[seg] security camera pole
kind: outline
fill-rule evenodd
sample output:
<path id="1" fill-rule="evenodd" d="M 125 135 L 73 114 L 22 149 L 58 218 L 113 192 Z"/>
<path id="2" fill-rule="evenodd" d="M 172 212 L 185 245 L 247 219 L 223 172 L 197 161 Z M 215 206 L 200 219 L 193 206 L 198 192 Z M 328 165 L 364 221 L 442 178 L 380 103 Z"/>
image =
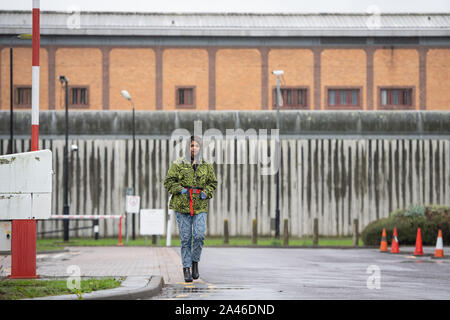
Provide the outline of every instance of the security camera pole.
<path id="1" fill-rule="evenodd" d="M 276 163 L 277 167 L 276 176 L 276 204 L 275 227 L 275 238 L 278 239 L 280 235 L 280 221 L 279 198 L 279 172 L 280 168 L 279 161 L 279 141 L 276 141 Z M 277 112 L 277 116 L 276 125 L 277 131 L 279 134 L 280 124 L 280 107 L 282 104 L 282 100 L 280 89 L 280 76 L 284 74 L 284 70 L 274 70 L 272 73 L 277 76 L 277 92 L 276 96 Z"/>
<path id="2" fill-rule="evenodd" d="M 69 215 L 70 207 L 69 208 L 68 197 L 68 147 L 69 149 L 68 140 L 69 131 L 68 110 L 68 79 L 64 76 L 60 76 L 59 79 L 60 82 L 65 84 L 65 113 L 66 131 L 65 136 L 64 161 L 64 200 L 63 215 Z M 63 222 L 64 236 L 64 241 L 69 241 L 69 220 L 65 219 Z"/>
<path id="3" fill-rule="evenodd" d="M 121 93 L 123 97 L 129 101 L 132 105 L 133 128 L 132 133 L 133 137 L 133 141 L 132 162 L 132 167 L 133 175 L 132 173 L 133 183 L 133 195 L 136 195 L 135 174 L 136 170 L 135 165 L 135 117 L 135 109 L 134 104 L 131 98 L 131 95 L 126 90 L 122 90 Z M 132 239 L 135 240 L 135 214 L 132 214 Z"/>

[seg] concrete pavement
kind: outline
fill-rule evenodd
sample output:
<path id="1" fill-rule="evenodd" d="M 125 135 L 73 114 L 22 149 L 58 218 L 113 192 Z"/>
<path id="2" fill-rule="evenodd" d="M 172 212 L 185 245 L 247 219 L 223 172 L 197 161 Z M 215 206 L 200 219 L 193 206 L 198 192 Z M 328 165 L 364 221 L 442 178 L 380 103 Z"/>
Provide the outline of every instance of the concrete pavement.
<path id="1" fill-rule="evenodd" d="M 395 300 L 450 299 L 450 259 L 432 259 L 435 247 L 424 247 L 425 255 L 420 257 L 413 257 L 414 247 L 400 247 L 400 254 L 380 253 L 378 248 L 364 249 L 309 249 L 287 248 L 220 248 L 208 247 L 203 250 L 200 266 L 200 275 L 204 281 L 200 283 L 195 282 L 190 285 L 169 285 L 164 287 L 161 294 L 150 299 L 193 300 L 305 300 L 313 299 L 324 300 L 330 299 L 343 300 Z"/>
<path id="2" fill-rule="evenodd" d="M 450 299 L 450 258 L 440 260 L 433 259 L 434 247 L 424 247 L 425 255 L 417 258 L 412 255 L 414 247 L 400 247 L 400 254 L 380 253 L 377 248 L 364 249 L 282 248 L 223 248 L 205 247 L 200 264 L 200 279 L 190 283 L 184 283 L 179 248 L 155 247 L 69 247 L 67 252 L 37 254 L 37 273 L 43 278 L 68 278 L 68 266 L 79 266 L 81 277 L 126 277 L 121 288 L 114 289 L 83 295 L 83 299 L 116 299 L 189 300 L 246 300 L 343 299 L 347 300 L 370 299 Z M 10 256 L 0 256 L 0 265 L 3 269 L 3 275 L 10 273 Z M 376 284 L 374 269 L 379 271 L 379 288 L 369 288 L 368 283 Z M 76 295 L 70 295 L 44 299 L 77 299 Z"/>

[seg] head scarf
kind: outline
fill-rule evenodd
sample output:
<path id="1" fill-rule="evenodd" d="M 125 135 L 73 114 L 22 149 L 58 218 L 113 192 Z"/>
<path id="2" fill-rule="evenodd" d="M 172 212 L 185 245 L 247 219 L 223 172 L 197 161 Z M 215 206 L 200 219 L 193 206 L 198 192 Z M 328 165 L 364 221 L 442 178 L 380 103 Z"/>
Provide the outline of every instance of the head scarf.
<path id="1" fill-rule="evenodd" d="M 200 148 L 199 152 L 197 156 L 197 163 L 199 163 L 201 159 L 202 151 L 202 139 L 198 136 L 191 136 L 189 146 L 189 155 L 190 153 L 190 148 L 192 141 L 194 141 L 198 143 Z M 191 164 L 194 160 L 194 159 L 191 154 L 190 158 L 191 160 Z"/>

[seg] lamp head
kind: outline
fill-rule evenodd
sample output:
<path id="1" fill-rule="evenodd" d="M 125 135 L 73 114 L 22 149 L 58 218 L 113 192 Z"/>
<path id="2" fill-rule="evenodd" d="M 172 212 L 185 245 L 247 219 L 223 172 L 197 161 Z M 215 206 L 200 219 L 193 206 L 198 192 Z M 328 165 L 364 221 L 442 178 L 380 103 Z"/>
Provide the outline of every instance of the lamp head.
<path id="1" fill-rule="evenodd" d="M 19 34 L 18 36 L 17 34 L 17 38 L 25 40 L 31 40 L 32 38 L 32 34 Z"/>
<path id="2" fill-rule="evenodd" d="M 131 101 L 131 95 L 127 92 L 129 91 L 123 90 L 122 89 L 121 93 L 124 98 L 130 101 Z"/>
<path id="3" fill-rule="evenodd" d="M 59 80 L 62 85 L 65 81 L 66 84 L 68 81 L 68 80 L 65 76 L 61 75 L 60 77 L 59 75 Z"/>
<path id="4" fill-rule="evenodd" d="M 276 70 L 272 71 L 272 74 L 277 75 L 277 76 L 284 75 L 284 71 L 282 70 Z"/>

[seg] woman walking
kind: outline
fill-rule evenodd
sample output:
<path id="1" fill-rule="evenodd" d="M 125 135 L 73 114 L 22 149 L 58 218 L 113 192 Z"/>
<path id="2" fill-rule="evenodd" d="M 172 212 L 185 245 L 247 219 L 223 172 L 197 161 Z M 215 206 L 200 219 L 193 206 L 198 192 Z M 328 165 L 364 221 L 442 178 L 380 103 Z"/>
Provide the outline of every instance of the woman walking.
<path id="1" fill-rule="evenodd" d="M 206 218 L 208 210 L 208 200 L 212 198 L 215 190 L 217 186 L 217 182 L 214 171 L 213 166 L 201 158 L 201 152 L 202 142 L 200 138 L 196 136 L 191 136 L 190 145 L 190 162 L 183 158 L 178 159 L 172 163 L 165 178 L 164 183 L 165 188 L 171 195 L 169 208 L 176 212 L 177 221 L 181 243 L 181 257 L 182 261 L 184 278 L 186 282 L 192 282 L 193 279 L 199 279 L 199 271 L 198 267 L 205 237 L 206 223 Z"/>

